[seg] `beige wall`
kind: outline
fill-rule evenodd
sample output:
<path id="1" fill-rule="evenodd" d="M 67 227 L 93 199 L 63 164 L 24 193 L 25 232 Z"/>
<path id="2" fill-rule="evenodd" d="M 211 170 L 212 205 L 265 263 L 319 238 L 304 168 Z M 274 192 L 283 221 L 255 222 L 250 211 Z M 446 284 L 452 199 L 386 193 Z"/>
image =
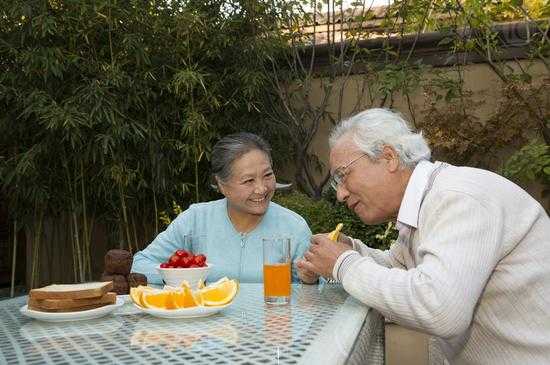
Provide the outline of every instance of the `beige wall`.
<path id="1" fill-rule="evenodd" d="M 482 122 L 496 112 L 501 94 L 502 84 L 497 75 L 485 64 L 473 64 L 463 67 L 464 89 L 471 91 L 474 101 L 483 101 L 480 105 L 471 111 Z M 370 107 L 379 107 L 381 98 L 367 91 L 360 99 L 360 91 L 365 80 L 365 76 L 360 74 L 350 76 L 346 83 L 341 104 L 341 115 L 344 119 L 352 114 Z M 328 167 L 328 146 L 327 139 L 333 125 L 327 118 L 322 123 L 315 138 L 312 143 L 310 151 L 317 155 L 324 164 Z M 417 123 L 422 121 L 423 111 L 426 106 L 426 98 L 421 87 L 410 95 L 411 108 L 414 113 Z M 531 63 L 524 60 L 521 64 L 523 68 L 528 70 L 535 79 L 549 75 L 542 62 Z M 310 100 L 313 105 L 319 105 L 324 95 L 323 88 L 324 81 L 318 79 L 314 81 Z M 514 149 L 503 149 L 497 153 L 497 158 L 484 162 L 489 168 L 495 170 L 509 157 Z M 405 97 L 399 94 L 394 97 L 393 108 L 401 112 L 410 120 L 412 115 Z M 334 120 L 338 120 L 340 99 L 338 93 L 334 92 L 330 97 L 327 110 L 331 113 Z M 457 78 L 458 76 L 455 67 L 433 69 L 425 73 L 424 78 L 428 80 L 433 77 L 434 72 L 442 72 L 450 77 Z M 540 186 L 535 184 L 526 188 L 535 198 L 542 202 Z M 288 178 L 293 175 L 293 171 L 289 169 L 282 174 Z M 338 90 L 343 81 L 341 77 L 333 90 Z M 515 63 L 509 62 L 508 66 L 515 69 L 519 68 Z M 543 202 L 548 209 L 548 201 Z M 321 177 L 321 173 L 317 173 L 317 178 Z M 385 105 L 389 107 L 389 99 Z M 433 158 L 438 158 L 436 153 Z"/>

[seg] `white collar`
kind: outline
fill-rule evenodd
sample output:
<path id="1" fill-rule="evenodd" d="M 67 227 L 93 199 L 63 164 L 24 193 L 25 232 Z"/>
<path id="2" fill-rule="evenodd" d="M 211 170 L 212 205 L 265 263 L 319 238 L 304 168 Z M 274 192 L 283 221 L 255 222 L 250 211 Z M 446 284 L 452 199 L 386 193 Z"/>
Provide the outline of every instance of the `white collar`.
<path id="1" fill-rule="evenodd" d="M 397 218 L 397 229 L 402 224 L 416 228 L 418 227 L 418 219 L 420 208 L 424 193 L 427 187 L 430 177 L 437 165 L 431 162 L 422 159 L 415 167 L 408 182 L 400 207 Z"/>

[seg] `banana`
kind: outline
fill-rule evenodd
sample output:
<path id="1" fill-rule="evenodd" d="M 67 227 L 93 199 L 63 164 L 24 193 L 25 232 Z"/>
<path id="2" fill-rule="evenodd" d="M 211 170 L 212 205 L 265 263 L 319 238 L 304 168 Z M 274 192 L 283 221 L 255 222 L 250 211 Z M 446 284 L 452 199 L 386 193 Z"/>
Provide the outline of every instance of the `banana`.
<path id="1" fill-rule="evenodd" d="M 333 231 L 328 234 L 328 238 L 333 241 L 336 242 L 339 236 L 340 232 L 341 228 L 342 230 L 343 224 L 341 223 L 339 223 Z"/>

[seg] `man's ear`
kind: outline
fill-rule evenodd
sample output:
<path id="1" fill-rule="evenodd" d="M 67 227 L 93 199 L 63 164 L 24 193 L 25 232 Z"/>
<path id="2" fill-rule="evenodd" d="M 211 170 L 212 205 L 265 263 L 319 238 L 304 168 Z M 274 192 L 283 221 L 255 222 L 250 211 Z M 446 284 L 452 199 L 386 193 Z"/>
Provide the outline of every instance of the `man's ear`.
<path id="1" fill-rule="evenodd" d="M 389 145 L 385 145 L 383 148 L 381 158 L 382 156 L 382 159 L 386 164 L 389 172 L 396 172 L 399 168 L 400 163 L 399 162 L 399 157 L 397 152 L 393 147 Z"/>

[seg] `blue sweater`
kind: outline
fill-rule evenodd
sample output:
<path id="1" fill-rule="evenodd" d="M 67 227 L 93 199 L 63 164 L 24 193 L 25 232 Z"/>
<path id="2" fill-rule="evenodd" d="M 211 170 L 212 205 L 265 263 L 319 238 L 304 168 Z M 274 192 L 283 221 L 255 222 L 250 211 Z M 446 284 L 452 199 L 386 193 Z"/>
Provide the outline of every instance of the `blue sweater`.
<path id="1" fill-rule="evenodd" d="M 242 282 L 263 282 L 263 262 L 262 237 L 285 237 L 291 239 L 291 258 L 293 262 L 302 256 L 305 250 L 309 247 L 311 232 L 305 220 L 298 214 L 275 203 L 271 202 L 261 221 L 253 231 L 243 234 L 236 231 L 229 218 L 227 211 L 227 199 L 221 199 L 209 202 L 194 204 L 181 214 L 143 250 L 135 254 L 131 271 L 146 274 L 149 283 L 162 284 L 162 280 L 156 269 L 161 262 L 166 262 L 171 254 L 178 249 L 192 250 L 184 244 L 184 235 L 204 235 L 204 245 L 200 250 L 207 255 L 207 262 L 213 265 L 208 275 L 208 281 L 212 282 L 225 276 L 236 279 Z M 295 265 L 292 264 L 292 281 L 298 281 Z"/>

